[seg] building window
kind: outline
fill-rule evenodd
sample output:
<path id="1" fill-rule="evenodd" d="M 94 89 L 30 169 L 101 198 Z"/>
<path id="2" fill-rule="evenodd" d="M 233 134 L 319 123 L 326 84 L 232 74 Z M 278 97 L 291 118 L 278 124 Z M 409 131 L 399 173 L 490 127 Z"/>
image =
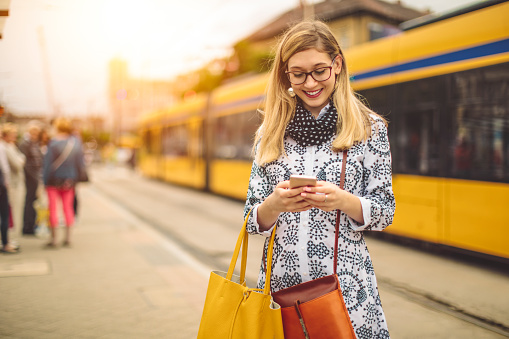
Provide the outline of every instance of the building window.
<path id="1" fill-rule="evenodd" d="M 397 34 L 398 33 L 402 31 L 397 27 L 390 25 L 386 24 L 382 24 L 374 22 L 370 22 L 369 24 L 368 22 L 369 38 L 370 41 Z"/>

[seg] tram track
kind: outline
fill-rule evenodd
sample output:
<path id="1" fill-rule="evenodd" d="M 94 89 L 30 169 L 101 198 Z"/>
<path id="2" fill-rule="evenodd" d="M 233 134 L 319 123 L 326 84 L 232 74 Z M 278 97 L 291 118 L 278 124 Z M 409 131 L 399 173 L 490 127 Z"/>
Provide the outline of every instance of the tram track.
<path id="1" fill-rule="evenodd" d="M 377 281 L 379 286 L 388 290 L 395 294 L 399 295 L 412 302 L 435 311 L 440 312 L 485 329 L 509 338 L 509 327 L 501 323 L 472 313 L 465 309 L 446 301 L 431 294 L 394 281 L 384 277 L 377 276 Z"/>
<path id="2" fill-rule="evenodd" d="M 423 307 L 455 318 L 505 337 L 509 337 L 509 329 L 507 325 L 477 314 L 430 293 L 399 282 L 383 276 L 377 276 L 380 287 Z M 170 228 L 159 220 L 156 215 L 135 208 L 136 203 L 127 199 L 121 199 L 126 196 L 120 193 L 114 194 L 104 186 L 98 185 L 93 189 L 108 198 L 117 205 L 135 216 L 175 242 L 185 251 L 207 266 L 222 270 L 226 270 L 225 261 L 232 254 L 228 251 L 219 251 L 211 252 L 198 247 L 187 239 Z M 146 192 L 151 188 L 143 185 L 129 185 L 129 190 L 135 194 L 151 200 L 151 204 L 163 204 L 156 191 Z M 202 209 L 200 211 L 206 219 L 213 220 L 219 223 L 231 224 L 232 229 L 238 226 L 230 219 L 225 217 L 213 210 Z M 170 202 L 165 199 L 164 204 L 176 204 L 183 213 L 196 213 L 196 202 L 191 203 L 175 198 Z M 247 278 L 247 282 L 250 287 L 256 285 L 256 281 L 252 278 Z M 205 193 L 197 193 L 197 196 Z"/>

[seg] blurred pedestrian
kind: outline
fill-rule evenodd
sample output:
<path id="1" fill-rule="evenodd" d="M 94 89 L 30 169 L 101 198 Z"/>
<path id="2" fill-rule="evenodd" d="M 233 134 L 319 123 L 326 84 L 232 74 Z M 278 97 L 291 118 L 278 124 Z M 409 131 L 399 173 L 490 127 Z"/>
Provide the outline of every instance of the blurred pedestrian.
<path id="1" fill-rule="evenodd" d="M 47 193 L 48 199 L 51 236 L 51 241 L 45 246 L 53 248 L 57 246 L 56 240 L 57 234 L 58 221 L 57 200 L 61 200 L 66 226 L 65 240 L 62 245 L 67 246 L 71 246 L 71 229 L 74 224 L 74 214 L 73 205 L 75 189 L 75 185 L 78 179 L 79 169 L 83 164 L 84 159 L 81 144 L 76 138 L 71 135 L 72 129 L 71 122 L 65 118 L 57 118 L 54 123 L 56 129 L 56 133 L 49 143 L 47 151 L 44 157 L 43 178 Z"/>
<path id="2" fill-rule="evenodd" d="M 42 128 L 39 134 L 39 146 L 43 155 L 46 154 L 47 150 L 47 146 L 51 138 L 49 133 L 47 129 L 46 128 Z"/>
<path id="3" fill-rule="evenodd" d="M 10 173 L 8 162 L 6 155 L 4 143 L 0 143 L 0 232 L 2 243 L 1 252 L 10 254 L 18 252 L 18 248 L 9 243 L 9 231 L 8 233 L 9 225 L 9 201 L 7 188 L 7 184 Z"/>
<path id="4" fill-rule="evenodd" d="M 23 235 L 35 235 L 36 212 L 34 208 L 34 203 L 37 197 L 37 190 L 41 176 L 42 164 L 42 154 L 39 145 L 39 140 L 41 128 L 39 121 L 29 121 L 27 128 L 27 132 L 19 148 L 26 158 L 24 169 L 26 194 L 25 199 L 23 230 Z"/>
<path id="5" fill-rule="evenodd" d="M 7 187 L 9 199 L 11 218 L 13 223 L 13 227 L 11 231 L 10 242 L 15 245 L 17 237 L 21 235 L 23 219 L 23 196 L 25 192 L 24 171 L 23 171 L 26 160 L 25 156 L 20 150 L 16 144 L 18 134 L 18 130 L 17 126 L 11 123 L 5 123 L 2 129 L 2 142 L 4 146 L 6 155 L 10 170 L 10 175 L 7 179 Z"/>
<path id="6" fill-rule="evenodd" d="M 257 133 L 255 143 L 255 157 L 250 178 L 245 214 L 253 207 L 247 226 L 249 232 L 268 236 L 277 222 L 271 284 L 272 292 L 332 274 L 336 270 L 353 329 L 359 338 L 390 338 L 379 296 L 371 259 L 363 238 L 363 231 L 380 231 L 392 223 L 395 207 L 391 174 L 391 157 L 385 120 L 365 106 L 356 96 L 351 88 L 344 56 L 336 39 L 326 24 L 316 21 L 298 23 L 283 36 L 277 49 L 269 78 L 263 122 Z M 318 180 L 315 186 L 290 187 L 289 179 L 292 174 L 315 176 Z M 346 165 L 344 189 L 340 189 L 340 177 L 344 160 Z M 258 282 L 258 288 L 264 288 L 265 272 L 262 268 Z M 334 251 L 336 238 L 338 242 L 337 265 L 334 269 Z M 334 233 L 338 210 L 341 210 L 338 234 Z"/>

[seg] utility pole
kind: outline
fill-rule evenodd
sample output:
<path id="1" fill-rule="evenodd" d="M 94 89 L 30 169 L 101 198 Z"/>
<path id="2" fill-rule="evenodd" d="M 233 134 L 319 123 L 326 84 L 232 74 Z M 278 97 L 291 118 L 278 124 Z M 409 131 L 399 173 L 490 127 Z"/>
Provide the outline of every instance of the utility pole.
<path id="1" fill-rule="evenodd" d="M 56 102 L 54 95 L 52 82 L 49 61 L 46 44 L 46 41 L 43 26 L 39 26 L 37 30 L 38 32 L 38 38 L 41 50 L 42 63 L 44 74 L 46 86 L 46 93 L 48 101 L 52 110 L 52 118 L 58 117 L 59 113 L 59 108 Z"/>
<path id="2" fill-rule="evenodd" d="M 314 6 L 313 2 L 314 0 L 299 0 L 301 8 L 303 9 L 303 21 L 310 21 L 315 19 Z M 308 2 L 309 1 L 312 3 L 310 5 Z"/>

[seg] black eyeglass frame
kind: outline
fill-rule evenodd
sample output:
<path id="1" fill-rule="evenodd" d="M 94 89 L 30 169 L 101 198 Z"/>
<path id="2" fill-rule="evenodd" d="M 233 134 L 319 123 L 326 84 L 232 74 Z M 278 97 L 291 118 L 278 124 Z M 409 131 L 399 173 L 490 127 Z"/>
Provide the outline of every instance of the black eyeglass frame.
<path id="1" fill-rule="evenodd" d="M 289 82 L 293 85 L 300 85 L 306 82 L 308 76 L 311 76 L 315 81 L 319 82 L 323 82 L 329 80 L 332 74 L 332 68 L 336 60 L 337 56 L 333 58 L 331 66 L 319 67 L 310 72 L 305 72 L 297 71 L 299 72 L 289 71 L 284 71 L 287 76 Z M 318 70 L 324 69 L 328 68 L 329 70 L 329 76 L 326 78 L 328 79 L 320 80 L 315 79 L 312 73 Z M 306 75 L 303 81 L 299 83 L 293 83 L 290 79 L 290 74 L 294 74 L 292 73 L 299 73 L 304 74 Z"/>

